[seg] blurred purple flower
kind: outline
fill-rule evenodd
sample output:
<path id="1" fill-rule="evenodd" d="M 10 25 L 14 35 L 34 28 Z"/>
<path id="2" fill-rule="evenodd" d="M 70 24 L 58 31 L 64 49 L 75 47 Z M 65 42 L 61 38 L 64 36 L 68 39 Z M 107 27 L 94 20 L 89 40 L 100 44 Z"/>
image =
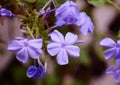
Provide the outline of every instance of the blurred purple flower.
<path id="1" fill-rule="evenodd" d="M 107 68 L 106 73 L 108 74 L 112 74 L 114 79 L 116 82 L 120 82 L 120 66 L 116 66 L 118 67 L 111 67 Z"/>
<path id="2" fill-rule="evenodd" d="M 28 78 L 30 78 L 37 79 L 41 77 L 41 78 L 45 78 L 45 73 L 44 68 L 40 65 L 39 67 L 33 66 L 29 66 L 27 71 L 26 74 Z"/>
<path id="3" fill-rule="evenodd" d="M 31 39 L 33 40 L 23 39 L 22 38 L 17 40 L 13 40 L 9 43 L 8 48 L 8 50 L 13 51 L 18 51 L 16 58 L 20 61 L 24 63 L 26 63 L 27 62 L 29 57 L 32 57 L 34 59 L 38 58 L 42 53 L 41 46 L 42 48 L 42 39 Z"/>
<path id="4" fill-rule="evenodd" d="M 78 6 L 73 2 L 71 1 L 67 1 L 59 7 L 55 12 L 55 15 L 57 19 L 56 24 L 56 25 L 60 27 L 65 25 L 74 24 L 78 26 L 80 26 L 80 31 L 83 35 L 87 35 L 87 33 L 93 33 L 94 27 L 94 26 L 89 16 L 86 16 L 88 15 L 84 12 L 80 12 L 79 14 Z"/>
<path id="5" fill-rule="evenodd" d="M 9 16 L 10 17 L 15 15 L 11 12 L 11 11 L 4 8 L 1 8 L 0 11 L 0 16 Z"/>
<path id="6" fill-rule="evenodd" d="M 53 56 L 57 55 L 57 60 L 58 64 L 63 65 L 68 64 L 68 55 L 75 58 L 79 56 L 80 52 L 80 48 L 78 46 L 74 46 L 74 44 L 78 43 L 78 37 L 78 36 L 72 33 L 68 32 L 65 37 L 65 40 L 64 37 L 59 31 L 55 30 L 54 30 L 50 35 L 52 42 L 51 43 L 47 45 L 47 50 L 50 55 Z M 80 42 L 79 40 L 79 44 L 80 43 L 83 41 Z"/>
<path id="7" fill-rule="evenodd" d="M 110 58 L 113 56 L 115 56 L 117 65 L 119 66 L 120 64 L 120 40 L 116 41 L 118 42 L 116 43 L 110 38 L 105 38 L 100 41 L 100 45 L 108 48 L 108 49 L 104 51 L 104 55 L 106 60 L 112 59 Z"/>
<path id="8" fill-rule="evenodd" d="M 80 31 L 83 35 L 87 35 L 89 33 L 93 33 L 94 29 L 94 26 L 89 16 L 86 16 L 88 15 L 84 12 L 80 12 L 79 17 L 79 21 L 76 22 L 76 25 L 80 26 Z"/>
<path id="9" fill-rule="evenodd" d="M 65 25 L 74 24 L 78 21 L 79 16 L 79 12 L 78 7 L 74 2 L 70 1 L 67 1 L 58 8 L 57 9 L 55 12 L 55 15 L 57 19 L 56 25 L 59 26 Z M 63 24 L 59 25 L 59 21 L 60 23 L 62 20 Z"/>

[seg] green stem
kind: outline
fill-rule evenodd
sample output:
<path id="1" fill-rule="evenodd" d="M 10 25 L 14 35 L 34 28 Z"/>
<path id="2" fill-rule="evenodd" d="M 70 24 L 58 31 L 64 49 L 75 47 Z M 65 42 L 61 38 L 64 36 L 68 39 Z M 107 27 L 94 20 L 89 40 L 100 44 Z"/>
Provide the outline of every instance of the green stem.
<path id="1" fill-rule="evenodd" d="M 23 10 L 29 17 L 30 15 L 26 9 L 24 10 Z M 22 9 L 21 4 L 18 0 L 17 2 L 18 4 Z"/>
<path id="2" fill-rule="evenodd" d="M 49 31 L 56 29 L 58 27 L 55 25 L 51 27 L 50 26 Z"/>
<path id="3" fill-rule="evenodd" d="M 34 37 L 29 27 L 27 25 L 26 29 L 27 27 L 28 32 L 33 39 L 34 39 Z"/>
<path id="4" fill-rule="evenodd" d="M 52 0 L 49 0 L 44 6 L 42 9 L 45 9 L 51 1 Z"/>
<path id="5" fill-rule="evenodd" d="M 120 14 L 120 7 L 113 2 L 114 1 L 108 0 L 107 1 L 107 2 L 115 7 L 118 11 Z"/>
<path id="6" fill-rule="evenodd" d="M 43 65 L 40 60 L 40 57 L 37 58 L 38 64 L 43 66 Z"/>

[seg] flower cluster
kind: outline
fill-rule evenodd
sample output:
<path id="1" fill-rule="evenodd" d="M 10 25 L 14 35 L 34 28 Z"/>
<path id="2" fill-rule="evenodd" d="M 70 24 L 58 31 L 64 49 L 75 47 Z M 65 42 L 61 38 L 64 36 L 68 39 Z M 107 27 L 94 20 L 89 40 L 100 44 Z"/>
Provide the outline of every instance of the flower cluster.
<path id="1" fill-rule="evenodd" d="M 92 22 L 89 16 L 84 12 L 79 12 L 79 10 L 77 4 L 69 0 L 68 0 L 59 7 L 57 9 L 53 0 L 49 0 L 45 5 L 40 11 L 36 13 L 32 12 L 32 15 L 29 15 L 28 12 L 25 14 L 28 14 L 28 22 L 24 21 L 25 17 L 24 15 L 22 27 L 24 28 L 25 32 L 27 35 L 27 37 L 23 38 L 18 38 L 9 42 L 8 46 L 8 50 L 13 52 L 17 52 L 16 59 L 23 63 L 27 63 L 29 58 L 31 57 L 34 61 L 38 60 L 38 66 L 34 65 L 29 66 L 27 71 L 26 74 L 28 78 L 38 79 L 40 77 L 44 78 L 45 77 L 45 73 L 47 68 L 46 65 L 48 63 L 46 57 L 52 56 L 56 56 L 57 63 L 60 65 L 65 65 L 69 63 L 68 55 L 69 56 L 75 58 L 79 57 L 80 55 L 80 47 L 76 44 L 79 44 L 83 42 L 82 40 L 79 40 L 78 35 L 71 32 L 67 32 L 64 38 L 63 34 L 59 31 L 56 29 L 59 28 L 62 26 L 73 24 L 79 27 L 80 33 L 84 34 L 82 35 L 86 35 L 89 33 L 93 33 L 94 27 Z M 55 15 L 56 21 L 54 26 L 49 26 L 49 25 L 46 19 L 50 15 L 52 11 L 55 11 Z M 1 14 L 1 15 L 5 15 L 10 16 L 7 12 L 11 13 L 10 11 L 6 10 L 2 11 Z M 54 5 L 55 9 L 49 8 L 51 7 L 45 8 L 51 3 Z M 45 60 L 41 60 L 41 59 L 43 56 Z M 2 13 L 6 13 L 4 14 L 2 14 Z M 32 17 L 35 16 L 34 18 Z"/>
<path id="2" fill-rule="evenodd" d="M 57 26 L 61 26 L 65 25 L 74 24 L 81 27 L 80 28 L 79 31 L 80 29 L 80 31 L 83 35 L 87 35 L 87 33 L 93 33 L 94 27 L 94 26 L 91 20 L 88 15 L 84 12 L 80 12 L 79 14 L 78 6 L 73 2 L 68 0 L 69 1 L 67 1 L 63 4 L 56 10 L 55 15 L 57 20 L 56 24 Z"/>
<path id="3" fill-rule="evenodd" d="M 112 74 L 116 82 L 120 82 L 120 74 L 119 76 L 120 70 L 120 56 L 119 58 L 120 52 L 120 40 L 116 41 L 118 42 L 116 43 L 110 38 L 105 38 L 100 41 L 100 45 L 108 48 L 108 49 L 104 51 L 104 55 L 106 60 L 108 60 L 112 58 L 112 56 L 115 56 L 115 58 L 117 66 L 115 67 L 109 67 L 106 71 L 107 74 Z"/>

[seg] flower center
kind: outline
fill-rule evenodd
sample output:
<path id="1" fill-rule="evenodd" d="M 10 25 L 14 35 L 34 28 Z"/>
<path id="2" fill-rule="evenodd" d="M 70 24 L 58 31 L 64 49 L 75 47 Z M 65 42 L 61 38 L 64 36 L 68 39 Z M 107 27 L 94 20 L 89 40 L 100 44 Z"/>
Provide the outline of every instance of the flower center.
<path id="1" fill-rule="evenodd" d="M 67 44 L 62 44 L 61 46 L 63 49 L 66 45 Z"/>
<path id="2" fill-rule="evenodd" d="M 28 43 L 26 42 L 24 42 L 24 46 L 27 47 L 28 47 Z"/>

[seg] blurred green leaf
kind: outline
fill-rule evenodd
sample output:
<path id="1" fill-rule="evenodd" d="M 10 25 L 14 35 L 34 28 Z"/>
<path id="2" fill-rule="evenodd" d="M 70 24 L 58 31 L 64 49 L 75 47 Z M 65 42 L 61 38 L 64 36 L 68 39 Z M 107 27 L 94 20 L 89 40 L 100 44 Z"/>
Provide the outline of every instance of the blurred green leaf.
<path id="1" fill-rule="evenodd" d="M 81 63 L 85 64 L 86 65 L 90 65 L 90 59 L 88 55 L 88 52 L 87 54 L 85 50 L 81 50 L 81 53 L 79 58 Z"/>
<path id="2" fill-rule="evenodd" d="M 37 0 L 23 0 L 30 3 L 36 2 L 35 1 Z M 42 0 L 38 0 L 40 1 Z"/>
<path id="3" fill-rule="evenodd" d="M 46 79 L 46 83 L 45 81 L 46 85 L 59 85 L 60 82 L 58 81 L 60 81 L 58 76 L 54 75 L 47 75 Z"/>
<path id="4" fill-rule="evenodd" d="M 59 6 L 65 2 L 67 0 L 54 0 L 55 2 L 55 4 L 56 2 L 58 6 Z M 71 0 L 75 2 L 77 0 Z"/>
<path id="5" fill-rule="evenodd" d="M 120 38 L 120 29 L 118 33 L 118 38 Z"/>
<path id="6" fill-rule="evenodd" d="M 15 0 L 19 2 L 20 1 L 22 0 Z"/>
<path id="7" fill-rule="evenodd" d="M 37 0 L 37 9 L 39 10 L 46 4 L 48 0 Z"/>
<path id="8" fill-rule="evenodd" d="M 108 0 L 88 0 L 88 3 L 93 5 L 96 6 L 100 6 L 104 5 L 107 1 Z"/>

